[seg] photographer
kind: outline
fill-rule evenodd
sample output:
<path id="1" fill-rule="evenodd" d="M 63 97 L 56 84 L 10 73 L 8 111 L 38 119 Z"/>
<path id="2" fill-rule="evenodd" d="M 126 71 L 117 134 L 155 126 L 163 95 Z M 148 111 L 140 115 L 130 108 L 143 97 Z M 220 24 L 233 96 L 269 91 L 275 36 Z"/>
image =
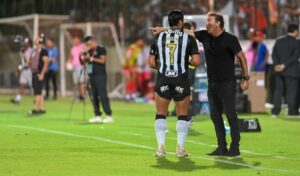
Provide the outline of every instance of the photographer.
<path id="1" fill-rule="evenodd" d="M 90 119 L 89 122 L 92 123 L 111 123 L 113 122 L 113 118 L 111 116 L 112 112 L 110 107 L 110 103 L 108 97 L 106 85 L 107 78 L 106 73 L 105 62 L 106 64 L 106 49 L 102 46 L 97 45 L 97 43 L 95 39 L 91 36 L 87 36 L 86 38 L 85 36 L 85 43 L 87 48 L 88 49 L 81 53 L 81 58 L 86 66 L 87 72 L 89 76 L 89 79 L 91 87 L 91 98 L 93 105 L 94 109 L 95 117 Z M 106 118 L 102 120 L 101 116 L 100 105 L 99 107 L 100 102 L 100 101 L 101 101 L 103 109 L 106 114 Z"/>
<path id="2" fill-rule="evenodd" d="M 35 96 L 35 102 L 34 109 L 28 112 L 29 115 L 35 115 L 42 114 L 46 113 L 45 106 L 44 97 L 42 96 L 42 92 L 44 84 L 44 80 L 47 72 L 48 66 L 48 51 L 43 48 L 44 39 L 45 40 L 43 35 L 40 36 L 40 37 L 35 40 L 34 45 L 35 43 L 35 48 L 33 52 L 32 56 L 30 60 L 30 67 L 33 75 L 32 77 L 34 94 Z"/>
<path id="3" fill-rule="evenodd" d="M 30 41 L 29 38 L 22 39 L 24 38 L 19 36 L 17 36 L 14 42 L 20 44 L 20 53 L 21 61 L 20 65 L 18 65 L 17 75 L 19 76 L 19 91 L 15 98 L 10 100 L 12 103 L 19 104 L 21 100 L 23 94 L 26 87 L 27 86 L 31 88 L 32 86 L 32 74 L 31 70 L 29 66 L 29 61 L 32 53 L 32 49 L 30 45 Z"/>

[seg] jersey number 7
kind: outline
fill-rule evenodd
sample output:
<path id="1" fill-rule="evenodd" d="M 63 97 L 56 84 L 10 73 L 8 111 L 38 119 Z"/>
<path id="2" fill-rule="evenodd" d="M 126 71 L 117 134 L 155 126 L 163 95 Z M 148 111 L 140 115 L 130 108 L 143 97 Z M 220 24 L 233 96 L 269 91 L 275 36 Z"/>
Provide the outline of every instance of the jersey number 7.
<path id="1" fill-rule="evenodd" d="M 166 44 L 166 47 L 168 47 L 170 51 L 169 53 L 170 57 L 170 64 L 173 65 L 174 63 L 174 54 L 177 47 L 177 44 L 171 44 L 173 43 L 169 44 Z"/>

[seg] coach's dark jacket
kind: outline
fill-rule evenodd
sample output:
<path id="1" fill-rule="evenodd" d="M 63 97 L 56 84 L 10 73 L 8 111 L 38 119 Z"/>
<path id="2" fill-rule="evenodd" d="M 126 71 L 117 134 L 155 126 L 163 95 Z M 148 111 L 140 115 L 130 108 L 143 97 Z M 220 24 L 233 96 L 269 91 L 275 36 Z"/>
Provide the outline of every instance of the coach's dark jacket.
<path id="1" fill-rule="evenodd" d="M 300 46 L 299 42 L 296 38 L 289 35 L 284 35 L 286 36 L 282 36 L 277 39 L 273 48 L 272 54 L 272 58 L 274 63 L 274 66 L 279 64 L 283 64 L 286 66 L 285 67 L 284 71 L 279 73 L 280 74 L 285 76 L 300 77 L 300 71 L 298 59 L 300 55 Z"/>

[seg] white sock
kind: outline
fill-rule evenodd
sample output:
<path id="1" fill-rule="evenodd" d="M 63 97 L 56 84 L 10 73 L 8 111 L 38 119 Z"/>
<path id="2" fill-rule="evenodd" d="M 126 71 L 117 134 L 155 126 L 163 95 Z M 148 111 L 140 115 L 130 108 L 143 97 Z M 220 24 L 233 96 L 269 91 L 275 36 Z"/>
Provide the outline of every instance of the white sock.
<path id="1" fill-rule="evenodd" d="M 158 145 L 158 149 L 161 145 L 165 145 L 165 135 L 167 127 L 166 119 L 156 119 L 155 122 L 155 131 Z"/>
<path id="2" fill-rule="evenodd" d="M 188 122 L 184 120 L 178 120 L 176 127 L 177 135 L 177 142 L 179 146 L 179 149 L 184 149 L 184 147 L 186 140 L 188 132 Z"/>
<path id="3" fill-rule="evenodd" d="M 17 94 L 15 98 L 16 101 L 21 101 L 21 97 L 22 98 L 20 94 Z"/>

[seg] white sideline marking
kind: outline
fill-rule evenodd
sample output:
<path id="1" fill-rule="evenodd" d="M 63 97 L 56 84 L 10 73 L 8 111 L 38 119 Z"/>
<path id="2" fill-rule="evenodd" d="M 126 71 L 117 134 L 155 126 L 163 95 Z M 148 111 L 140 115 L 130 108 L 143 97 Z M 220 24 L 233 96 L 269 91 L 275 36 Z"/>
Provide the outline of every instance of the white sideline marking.
<path id="1" fill-rule="evenodd" d="M 260 153 L 247 150 L 241 150 L 242 153 L 246 153 L 247 154 L 263 156 L 276 158 L 277 159 L 287 160 L 300 161 L 300 159 L 294 158 L 289 158 L 284 156 L 280 156 L 264 153 Z M 142 134 L 140 133 L 125 132 L 121 132 L 119 133 L 125 135 L 138 136 L 150 138 L 155 138 L 155 136 L 151 136 Z M 217 145 L 213 145 L 201 142 L 199 142 L 192 140 L 188 140 L 185 142 L 199 145 L 214 147 L 217 147 Z M 177 140 L 177 138 L 167 138 L 173 140 Z"/>
<path id="2" fill-rule="evenodd" d="M 25 129 L 42 132 L 50 134 L 54 134 L 66 136 L 73 137 L 88 139 L 93 139 L 99 141 L 123 145 L 133 147 L 145 149 L 150 150 L 155 150 L 155 148 L 149 146 L 131 143 L 120 141 L 110 139 L 106 138 L 90 136 L 81 135 L 68 132 L 54 130 L 39 128 L 17 125 L 6 125 L 7 127 Z M 260 170 L 265 170 L 277 172 L 281 172 L 299 174 L 300 170 L 292 170 L 276 169 L 264 167 L 257 166 L 253 166 L 248 164 L 234 162 L 215 158 L 211 158 L 198 156 L 193 156 L 191 157 L 203 160 L 215 161 L 232 165 L 240 166 L 253 169 Z M 173 152 L 166 152 L 169 154 L 175 155 L 175 153 Z"/>

